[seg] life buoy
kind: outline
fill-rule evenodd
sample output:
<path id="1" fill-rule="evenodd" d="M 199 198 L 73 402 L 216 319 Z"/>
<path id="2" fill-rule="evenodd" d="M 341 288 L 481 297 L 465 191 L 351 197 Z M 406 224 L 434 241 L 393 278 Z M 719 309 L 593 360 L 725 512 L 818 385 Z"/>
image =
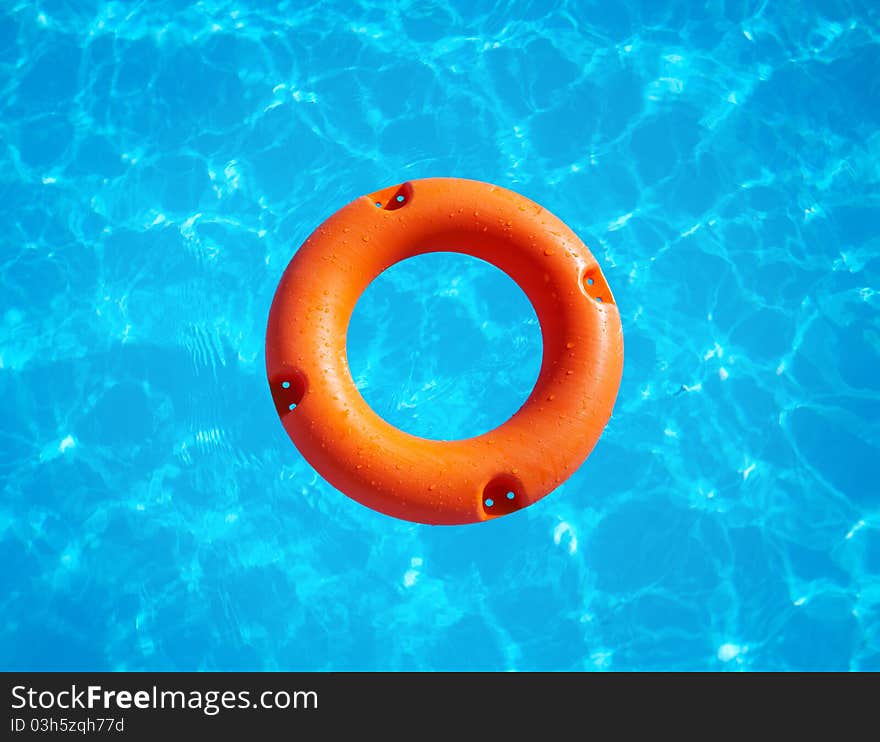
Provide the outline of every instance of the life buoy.
<path id="1" fill-rule="evenodd" d="M 481 521 L 516 511 L 539 500 L 568 478 L 588 457 L 610 417 L 622 375 L 623 341 L 619 312 L 598 263 L 589 250 L 564 223 L 537 204 L 507 189 L 476 181 L 449 177 L 409 181 L 356 199 L 322 223 L 295 254 L 280 280 L 269 314 L 266 344 L 266 366 L 271 393 L 286 432 L 307 461 L 334 487 L 368 507 L 402 519 L 429 524 L 460 524 Z M 359 296 L 382 271 L 405 258 L 436 251 L 455 251 L 483 259 L 507 273 L 531 300 L 541 327 L 544 357 L 534 389 L 522 407 L 502 425 L 477 437 L 451 441 L 426 440 L 401 431 L 376 415 L 357 390 L 347 363 L 346 340 L 350 318 Z"/>

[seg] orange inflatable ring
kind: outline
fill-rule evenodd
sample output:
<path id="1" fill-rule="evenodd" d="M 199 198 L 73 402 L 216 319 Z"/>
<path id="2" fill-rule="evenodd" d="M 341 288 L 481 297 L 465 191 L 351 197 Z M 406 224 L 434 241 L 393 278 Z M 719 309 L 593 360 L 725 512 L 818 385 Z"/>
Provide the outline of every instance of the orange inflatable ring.
<path id="1" fill-rule="evenodd" d="M 275 294 L 267 325 L 266 360 L 270 389 L 285 430 L 304 457 L 330 484 L 367 507 L 402 519 L 429 524 L 459 524 L 482 521 L 515 511 L 538 501 L 576 471 L 591 452 L 611 414 L 622 374 L 623 342 L 620 316 L 603 274 L 591 252 L 564 223 L 537 204 L 507 189 L 480 182 L 449 177 L 409 181 L 359 198 L 332 215 L 304 243 L 286 269 Z M 348 368 L 346 346 L 348 324 L 359 296 L 381 272 L 403 259 L 435 251 L 454 251 L 486 260 L 508 274 L 531 300 L 540 324 L 544 348 L 541 369 L 533 391 L 521 408 L 504 424 L 475 438 L 451 441 L 427 440 L 401 431 L 378 416 L 359 394 Z"/>

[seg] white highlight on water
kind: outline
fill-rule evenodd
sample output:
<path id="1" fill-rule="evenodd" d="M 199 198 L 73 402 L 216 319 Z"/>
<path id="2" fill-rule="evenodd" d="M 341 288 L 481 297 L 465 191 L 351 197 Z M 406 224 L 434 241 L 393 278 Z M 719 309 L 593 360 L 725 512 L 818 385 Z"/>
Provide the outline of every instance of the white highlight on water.
<path id="1" fill-rule="evenodd" d="M 554 528 L 553 537 L 554 542 L 557 546 L 561 544 L 564 535 L 568 534 L 568 554 L 573 555 L 576 553 L 578 545 L 576 534 L 573 528 L 569 523 L 562 521 Z"/>
<path id="2" fill-rule="evenodd" d="M 741 654 L 747 651 L 747 647 L 731 643 L 724 643 L 718 648 L 717 655 L 718 659 L 726 663 L 736 658 Z"/>
<path id="3" fill-rule="evenodd" d="M 404 573 L 403 580 L 404 587 L 409 588 L 413 587 L 416 583 L 420 574 L 420 569 L 423 564 L 423 559 L 420 557 L 412 557 L 410 561 L 410 568 Z"/>

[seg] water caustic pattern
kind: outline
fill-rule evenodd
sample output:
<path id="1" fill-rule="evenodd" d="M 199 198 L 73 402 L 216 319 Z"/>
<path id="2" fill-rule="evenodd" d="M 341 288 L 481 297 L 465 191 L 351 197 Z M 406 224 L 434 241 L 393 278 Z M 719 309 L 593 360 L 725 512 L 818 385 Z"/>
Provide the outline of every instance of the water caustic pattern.
<path id="1" fill-rule="evenodd" d="M 868 2 L 761 3 L 419 2 L 407 3 L 148 3 L 5 3 L 0 14 L 0 485 L 0 663 L 4 668 L 411 669 L 880 669 L 880 245 L 876 223 L 880 196 L 880 17 Z M 519 192 L 552 210 L 590 246 L 615 294 L 626 337 L 625 369 L 615 414 L 588 462 L 563 486 L 530 508 L 478 526 L 441 529 L 403 523 L 369 511 L 325 485 L 290 446 L 265 385 L 262 346 L 270 299 L 288 259 L 314 227 L 351 199 L 392 183 L 439 175 L 479 178 Z M 407 430 L 439 438 L 483 432 L 518 408 L 538 372 L 542 342 L 530 307 L 495 270 L 466 259 L 439 255 L 389 270 L 358 304 L 347 348 L 354 378 L 379 413 Z"/>

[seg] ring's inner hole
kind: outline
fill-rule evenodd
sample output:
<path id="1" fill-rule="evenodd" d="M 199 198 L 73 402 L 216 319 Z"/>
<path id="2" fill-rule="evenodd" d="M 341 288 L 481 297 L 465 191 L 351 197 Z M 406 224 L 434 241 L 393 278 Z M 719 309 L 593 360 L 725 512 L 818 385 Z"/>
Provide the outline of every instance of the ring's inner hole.
<path id="1" fill-rule="evenodd" d="M 356 305 L 348 331 L 347 350 L 351 373 L 366 402 L 386 421 L 411 434 L 441 440 L 467 438 L 487 432 L 506 421 L 522 405 L 534 386 L 541 365 L 542 342 L 539 324 L 531 303 L 513 280 L 492 265 L 467 255 L 443 252 L 417 256 L 390 267 L 369 286 Z"/>

